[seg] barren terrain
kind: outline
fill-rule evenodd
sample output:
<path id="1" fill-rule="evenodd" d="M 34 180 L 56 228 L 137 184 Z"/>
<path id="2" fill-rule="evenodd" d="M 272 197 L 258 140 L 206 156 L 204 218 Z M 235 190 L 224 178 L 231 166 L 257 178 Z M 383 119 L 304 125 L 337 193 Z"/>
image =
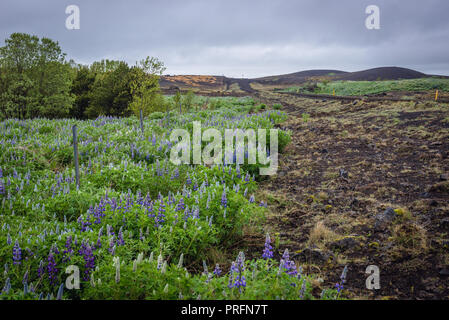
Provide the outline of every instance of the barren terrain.
<path id="1" fill-rule="evenodd" d="M 264 182 L 262 195 L 267 201 L 273 213 L 267 224 L 268 231 L 279 236 L 281 243 L 288 246 L 296 259 L 309 273 L 320 273 L 326 286 L 337 281 L 345 264 L 349 266 L 347 289 L 351 298 L 447 299 L 449 295 L 449 114 L 449 105 L 430 102 L 384 102 L 315 100 L 263 91 L 259 96 L 264 103 L 282 103 L 290 118 L 282 127 L 291 130 L 292 140 L 287 152 L 280 158 L 280 170 L 277 175 Z M 380 269 L 381 289 L 374 293 L 365 287 L 367 265 L 377 265 Z"/>

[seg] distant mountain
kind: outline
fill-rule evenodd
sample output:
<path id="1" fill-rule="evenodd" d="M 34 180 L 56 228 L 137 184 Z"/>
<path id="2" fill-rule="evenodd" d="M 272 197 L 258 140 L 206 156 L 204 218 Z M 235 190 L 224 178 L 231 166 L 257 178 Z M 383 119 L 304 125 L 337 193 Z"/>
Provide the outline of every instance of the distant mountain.
<path id="1" fill-rule="evenodd" d="M 309 81 L 319 81 L 326 80 L 333 81 L 337 80 L 352 81 L 400 80 L 401 79 L 413 79 L 427 77 L 431 76 L 411 69 L 396 67 L 381 67 L 355 72 L 347 72 L 339 70 L 309 70 L 286 74 L 249 79 L 237 78 L 230 78 L 222 76 L 194 75 L 186 75 L 162 76 L 160 80 L 161 88 L 166 92 L 172 93 L 179 88 L 182 90 L 192 89 L 198 92 L 210 93 L 215 92 L 221 92 L 242 94 L 255 92 L 254 90 L 279 88 L 300 85 Z"/>
<path id="2" fill-rule="evenodd" d="M 320 70 L 316 69 L 318 70 L 309 70 L 292 73 L 288 74 L 272 76 L 263 77 L 251 79 L 251 80 L 260 82 L 267 81 L 292 80 L 301 80 L 312 77 L 315 77 L 330 76 L 346 74 L 348 72 L 337 70 Z"/>
<path id="3" fill-rule="evenodd" d="M 427 77 L 427 75 L 423 73 L 411 69 L 396 67 L 381 67 L 355 72 L 346 73 L 333 78 L 337 80 L 362 81 L 390 80 L 409 79 L 415 79 L 420 78 Z"/>

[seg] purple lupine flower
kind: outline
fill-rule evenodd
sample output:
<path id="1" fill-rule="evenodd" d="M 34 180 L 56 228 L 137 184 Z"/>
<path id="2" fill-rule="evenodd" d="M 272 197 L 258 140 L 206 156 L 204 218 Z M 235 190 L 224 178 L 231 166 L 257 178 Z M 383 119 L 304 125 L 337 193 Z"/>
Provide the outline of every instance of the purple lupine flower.
<path id="1" fill-rule="evenodd" d="M 180 211 L 185 209 L 185 206 L 183 197 L 181 197 L 178 204 L 177 205 L 175 209 L 175 211 Z"/>
<path id="2" fill-rule="evenodd" d="M 168 205 L 170 205 L 174 203 L 175 203 L 176 199 L 175 200 L 174 196 L 172 196 L 171 192 L 169 192 L 168 197 Z"/>
<path id="3" fill-rule="evenodd" d="M 111 237 L 109 244 L 109 246 L 108 251 L 113 255 L 115 255 L 116 246 L 114 241 L 114 237 Z"/>
<path id="4" fill-rule="evenodd" d="M 187 175 L 186 184 L 189 185 L 193 182 L 192 181 L 189 174 Z"/>
<path id="5" fill-rule="evenodd" d="M 5 188 L 3 183 L 4 182 L 0 180 L 0 194 L 5 194 Z"/>
<path id="6" fill-rule="evenodd" d="M 102 245 L 100 236 L 99 236 L 96 243 L 96 249 L 102 248 L 101 247 Z"/>
<path id="7" fill-rule="evenodd" d="M 162 225 L 160 224 L 166 221 L 164 219 L 165 217 L 165 205 L 162 198 L 160 201 L 159 209 L 158 210 L 158 214 L 155 219 L 155 224 L 156 228 L 158 228 Z"/>
<path id="8" fill-rule="evenodd" d="M 222 271 L 220 268 L 219 264 L 217 263 L 215 268 L 213 272 L 213 274 L 217 277 L 219 277 Z"/>
<path id="9" fill-rule="evenodd" d="M 122 226 L 119 230 L 118 234 L 118 238 L 117 243 L 119 246 L 123 246 L 125 243 L 123 237 L 123 235 Z"/>
<path id="10" fill-rule="evenodd" d="M 297 270 L 296 265 L 293 261 L 289 259 L 289 253 L 288 249 L 285 249 L 285 250 L 280 263 L 280 269 L 283 269 L 285 273 L 286 273 L 292 276 L 297 275 Z"/>
<path id="11" fill-rule="evenodd" d="M 69 261 L 71 260 L 70 255 L 73 251 L 72 247 L 72 236 L 68 236 L 66 240 L 65 248 L 63 252 L 64 255 L 63 260 L 64 262 Z"/>
<path id="12" fill-rule="evenodd" d="M 41 277 L 44 273 L 44 265 L 42 259 L 39 264 L 38 271 L 37 269 L 38 278 L 40 279 Z"/>
<path id="13" fill-rule="evenodd" d="M 56 282 L 58 270 L 56 267 L 56 264 L 53 253 L 51 250 L 48 257 L 48 261 L 47 270 L 51 286 L 52 284 L 53 286 Z"/>
<path id="14" fill-rule="evenodd" d="M 340 277 L 340 281 L 338 284 L 337 282 L 335 286 L 337 289 L 337 297 L 339 296 L 341 291 L 342 291 L 344 287 L 344 283 L 346 282 L 347 268 L 347 266 L 345 266 Z"/>
<path id="15" fill-rule="evenodd" d="M 268 259 L 273 258 L 273 252 L 271 244 L 271 240 L 269 234 L 267 233 L 265 242 L 265 246 L 262 257 L 265 259 Z"/>
<path id="16" fill-rule="evenodd" d="M 192 215 L 192 212 L 190 211 L 189 210 L 188 206 L 187 206 L 184 211 L 184 215 L 183 217 L 184 221 L 187 221 L 189 217 L 193 216 Z"/>
<path id="17" fill-rule="evenodd" d="M 249 200 L 250 203 L 254 203 L 255 202 L 255 198 L 254 195 L 251 195 L 250 199 Z"/>
<path id="18" fill-rule="evenodd" d="M 35 254 L 30 250 L 32 249 L 26 248 L 26 250 L 28 254 L 28 256 L 24 259 L 27 260 L 30 258 L 34 258 L 35 256 Z"/>
<path id="19" fill-rule="evenodd" d="M 8 277 L 6 280 L 5 284 L 1 292 L 0 293 L 1 294 L 6 293 L 4 294 L 9 294 L 9 292 L 11 288 L 10 278 Z"/>
<path id="20" fill-rule="evenodd" d="M 171 177 L 171 181 L 172 180 L 179 177 L 179 169 L 177 168 L 176 167 Z"/>
<path id="21" fill-rule="evenodd" d="M 52 249 L 51 247 L 52 252 L 56 253 L 54 254 L 59 254 L 59 250 L 56 244 L 57 243 L 53 244 Z"/>
<path id="22" fill-rule="evenodd" d="M 230 282 L 228 286 L 230 288 L 238 288 L 240 293 L 241 293 L 243 287 L 246 287 L 246 279 L 244 275 L 243 277 L 243 273 L 245 269 L 244 264 L 244 256 L 243 252 L 240 252 L 238 256 L 237 261 L 232 263 L 231 269 Z"/>
<path id="23" fill-rule="evenodd" d="M 80 225 L 81 223 L 81 230 L 82 232 L 87 231 L 90 225 L 92 224 L 90 220 L 91 220 L 91 216 L 89 211 L 88 211 L 85 220 L 81 215 L 77 220 Z"/>
<path id="24" fill-rule="evenodd" d="M 229 274 L 229 279 L 228 288 L 232 289 L 234 286 L 234 274 L 238 272 L 238 268 L 236 266 L 235 262 L 232 262 Z"/>
<path id="25" fill-rule="evenodd" d="M 16 265 L 21 264 L 22 256 L 22 251 L 19 244 L 18 240 L 17 239 L 13 247 L 13 264 Z"/>
<path id="26" fill-rule="evenodd" d="M 222 206 L 226 208 L 227 206 L 227 200 L 226 191 L 224 188 L 222 195 L 221 202 Z"/>
<path id="27" fill-rule="evenodd" d="M 85 268 L 83 280 L 86 281 L 88 281 L 90 279 L 90 275 L 91 271 L 95 268 L 95 258 L 92 252 L 92 249 L 90 245 L 86 245 L 82 253 L 83 257 L 85 261 Z"/>
<path id="28" fill-rule="evenodd" d="M 155 216 L 153 212 L 153 203 L 151 200 L 146 209 L 147 210 L 147 214 L 149 218 L 153 218 Z"/>

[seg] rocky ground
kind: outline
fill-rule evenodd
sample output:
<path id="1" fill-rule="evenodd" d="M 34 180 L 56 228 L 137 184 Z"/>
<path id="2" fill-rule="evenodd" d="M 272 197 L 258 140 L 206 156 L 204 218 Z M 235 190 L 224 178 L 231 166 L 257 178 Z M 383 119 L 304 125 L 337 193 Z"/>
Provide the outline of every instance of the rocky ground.
<path id="1" fill-rule="evenodd" d="M 272 104 L 281 102 L 290 119 L 282 126 L 291 131 L 292 141 L 280 159 L 280 169 L 277 175 L 263 182 L 260 197 L 265 198 L 272 212 L 266 227 L 282 247 L 288 247 L 294 258 L 307 272 L 320 274 L 323 282 L 317 281 L 317 291 L 338 281 L 344 266 L 349 266 L 345 294 L 349 298 L 404 299 L 449 299 L 449 105 L 430 102 L 398 102 L 332 101 L 307 99 L 265 92 L 259 95 L 261 101 Z M 380 290 L 372 291 L 365 287 L 367 265 L 377 265 L 380 270 Z"/>

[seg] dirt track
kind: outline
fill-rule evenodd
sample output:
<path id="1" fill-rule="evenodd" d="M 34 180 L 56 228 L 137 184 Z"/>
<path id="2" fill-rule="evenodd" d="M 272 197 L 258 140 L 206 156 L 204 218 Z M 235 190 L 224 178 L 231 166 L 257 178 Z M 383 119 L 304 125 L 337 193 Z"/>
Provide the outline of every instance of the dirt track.
<path id="1" fill-rule="evenodd" d="M 295 258 L 308 272 L 320 274 L 326 286 L 334 285 L 345 265 L 349 265 L 347 295 L 352 298 L 449 299 L 449 106 L 445 104 L 405 102 L 371 102 L 319 101 L 271 93 L 262 93 L 259 97 L 265 103 L 282 103 L 290 117 L 284 127 L 292 132 L 292 142 L 280 160 L 280 170 L 276 176 L 263 183 L 261 196 L 267 200 L 273 213 L 267 224 L 267 229 L 273 234 L 278 233 L 283 247 L 289 247 Z M 365 268 L 372 263 L 380 268 L 381 289 L 375 293 L 365 288 Z M 316 291 L 320 292 L 322 284 L 317 283 Z M 303 113 L 310 114 L 310 119 L 303 117 Z"/>

